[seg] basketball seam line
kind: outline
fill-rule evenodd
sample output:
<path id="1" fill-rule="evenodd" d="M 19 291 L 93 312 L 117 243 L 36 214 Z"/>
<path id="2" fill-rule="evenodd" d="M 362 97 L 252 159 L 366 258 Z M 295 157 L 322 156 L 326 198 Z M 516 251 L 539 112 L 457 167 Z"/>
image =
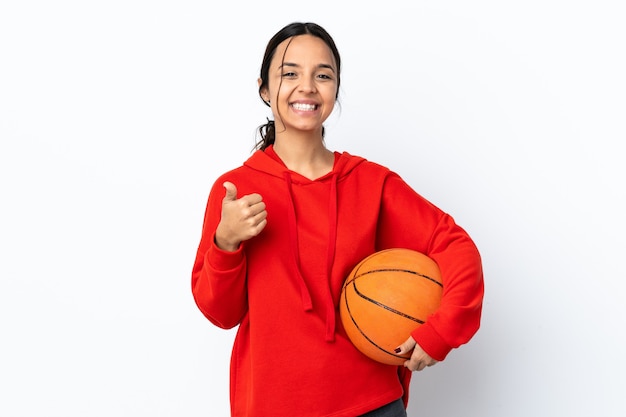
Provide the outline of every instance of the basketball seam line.
<path id="1" fill-rule="evenodd" d="M 387 268 L 385 269 L 378 269 L 367 271 L 353 277 L 352 282 L 355 279 L 368 274 L 382 272 L 403 272 L 419 276 L 429 280 L 443 288 L 443 284 L 437 280 L 429 276 L 410 270 L 398 268 Z"/>
<path id="2" fill-rule="evenodd" d="M 381 351 L 397 358 L 403 359 L 407 359 L 407 357 L 401 356 L 387 350 L 380 346 L 364 333 L 362 329 L 361 329 L 351 313 L 349 304 L 347 301 L 347 294 L 344 294 L 345 304 L 349 316 L 352 322 L 361 335 L 367 340 L 375 347 Z M 359 293 L 354 283 L 352 283 L 355 290 L 359 295 Z M 365 298 L 367 297 L 362 297 Z"/>

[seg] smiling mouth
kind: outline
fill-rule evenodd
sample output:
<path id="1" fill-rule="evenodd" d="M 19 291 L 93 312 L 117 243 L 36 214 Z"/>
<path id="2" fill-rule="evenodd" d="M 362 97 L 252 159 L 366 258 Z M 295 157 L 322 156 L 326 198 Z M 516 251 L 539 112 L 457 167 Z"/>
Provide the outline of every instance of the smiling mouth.
<path id="1" fill-rule="evenodd" d="M 313 104 L 293 103 L 292 106 L 295 109 L 301 111 L 313 111 L 317 109 L 319 107 L 318 106 Z"/>

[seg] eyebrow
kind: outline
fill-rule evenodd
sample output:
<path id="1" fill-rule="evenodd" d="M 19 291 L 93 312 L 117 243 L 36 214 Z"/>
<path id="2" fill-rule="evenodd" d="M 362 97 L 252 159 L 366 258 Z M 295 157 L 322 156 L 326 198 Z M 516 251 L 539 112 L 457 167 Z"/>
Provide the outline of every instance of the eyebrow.
<path id="1" fill-rule="evenodd" d="M 283 62 L 283 64 L 278 67 L 278 69 L 282 69 L 284 67 L 301 67 L 298 64 L 290 62 Z M 317 64 L 317 68 L 324 68 L 329 69 L 334 72 L 335 72 L 335 70 L 333 66 L 329 64 L 325 64 L 323 63 L 318 65 Z"/>

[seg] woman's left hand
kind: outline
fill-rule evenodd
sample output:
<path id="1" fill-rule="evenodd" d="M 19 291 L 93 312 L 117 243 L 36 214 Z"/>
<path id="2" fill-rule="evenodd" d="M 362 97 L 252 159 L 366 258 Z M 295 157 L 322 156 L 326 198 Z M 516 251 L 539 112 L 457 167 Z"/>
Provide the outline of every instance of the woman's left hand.
<path id="1" fill-rule="evenodd" d="M 401 355 L 413 351 L 409 360 L 405 361 L 404 366 L 412 371 L 420 371 L 427 367 L 435 365 L 438 361 L 429 356 L 411 336 L 405 342 L 396 349 L 396 353 Z"/>

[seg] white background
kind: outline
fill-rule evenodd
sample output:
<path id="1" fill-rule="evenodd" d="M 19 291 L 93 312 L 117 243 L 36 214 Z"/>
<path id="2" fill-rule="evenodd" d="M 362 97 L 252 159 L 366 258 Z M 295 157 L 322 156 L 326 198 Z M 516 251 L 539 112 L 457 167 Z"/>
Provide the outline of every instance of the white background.
<path id="1" fill-rule="evenodd" d="M 340 109 L 327 123 L 327 146 L 366 157 L 396 170 L 419 192 L 456 218 L 472 235 L 483 255 L 486 283 L 483 326 L 474 339 L 438 365 L 413 376 L 409 416 L 626 416 L 626 361 L 624 357 L 626 310 L 624 303 L 626 208 L 624 155 L 626 103 L 624 10 L 614 1 L 453 1 L 317 2 L 99 1 L 23 1 L 4 1 L 0 9 L 0 416 L 228 416 L 228 364 L 234 331 L 215 329 L 197 310 L 190 292 L 190 276 L 209 187 L 217 176 L 247 159 L 255 140 L 255 129 L 269 114 L 257 95 L 256 81 L 266 41 L 285 24 L 298 20 L 320 22 L 335 38 L 344 59 Z"/>

